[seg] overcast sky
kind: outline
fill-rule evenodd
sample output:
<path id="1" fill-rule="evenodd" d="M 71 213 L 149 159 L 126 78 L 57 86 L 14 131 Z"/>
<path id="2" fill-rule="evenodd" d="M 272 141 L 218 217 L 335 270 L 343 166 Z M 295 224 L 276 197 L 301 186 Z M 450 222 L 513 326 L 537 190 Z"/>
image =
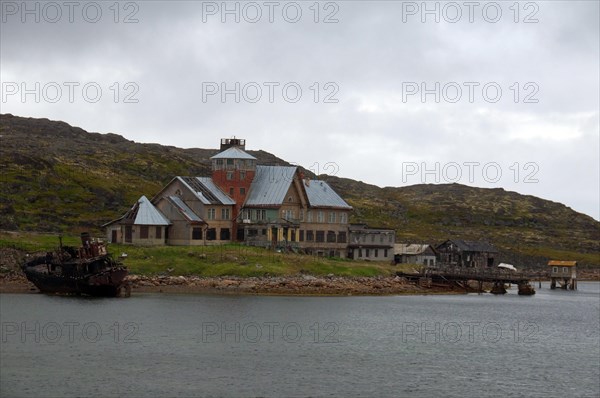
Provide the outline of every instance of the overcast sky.
<path id="1" fill-rule="evenodd" d="M 2 2 L 0 79 L 2 83 L 2 113 L 61 120 L 93 132 L 116 132 L 131 140 L 185 147 L 217 148 L 220 138 L 236 136 L 247 139 L 247 149 L 261 149 L 320 173 L 327 173 L 384 186 L 455 182 L 475 186 L 506 189 L 555 201 L 599 219 L 600 165 L 599 3 L 595 1 L 476 2 L 335 1 L 331 2 L 172 2 L 154 1 L 120 2 Z"/>

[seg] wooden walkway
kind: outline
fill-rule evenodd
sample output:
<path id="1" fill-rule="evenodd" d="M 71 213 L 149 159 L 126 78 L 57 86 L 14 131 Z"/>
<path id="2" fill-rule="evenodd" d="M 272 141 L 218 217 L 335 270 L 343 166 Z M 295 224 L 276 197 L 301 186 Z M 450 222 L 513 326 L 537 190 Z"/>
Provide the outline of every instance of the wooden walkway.
<path id="1" fill-rule="evenodd" d="M 398 275 L 417 282 L 421 285 L 429 285 L 433 283 L 461 284 L 466 287 L 469 280 L 479 282 L 479 290 L 483 292 L 483 282 L 494 283 L 493 293 L 505 293 L 504 284 L 516 284 L 519 288 L 519 294 L 525 295 L 534 294 L 535 292 L 529 282 L 534 278 L 530 275 L 525 273 L 508 270 L 502 270 L 494 268 L 490 269 L 464 268 L 454 267 L 441 267 L 437 268 L 424 268 L 417 274 L 396 273 Z"/>

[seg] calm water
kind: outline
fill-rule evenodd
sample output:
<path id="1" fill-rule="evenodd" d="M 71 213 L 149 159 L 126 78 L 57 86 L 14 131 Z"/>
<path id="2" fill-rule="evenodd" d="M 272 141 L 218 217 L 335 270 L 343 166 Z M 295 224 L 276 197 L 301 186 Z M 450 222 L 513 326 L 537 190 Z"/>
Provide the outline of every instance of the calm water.
<path id="1" fill-rule="evenodd" d="M 600 397 L 600 284 L 580 282 L 577 292 L 551 291 L 545 286 L 534 297 L 519 297 L 514 290 L 505 296 L 488 295 L 363 297 L 274 297 L 169 295 L 157 294 L 135 295 L 128 299 L 89 299 L 25 295 L 0 295 L 2 334 L 0 365 L 0 396 L 100 396 L 104 397 L 179 396 L 309 396 L 522 397 Z"/>

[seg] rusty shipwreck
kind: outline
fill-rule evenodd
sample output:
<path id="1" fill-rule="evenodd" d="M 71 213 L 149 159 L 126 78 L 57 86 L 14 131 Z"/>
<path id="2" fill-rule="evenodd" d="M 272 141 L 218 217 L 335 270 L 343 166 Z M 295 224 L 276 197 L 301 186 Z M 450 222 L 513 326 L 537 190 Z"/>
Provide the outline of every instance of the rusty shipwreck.
<path id="1" fill-rule="evenodd" d="M 28 280 L 34 284 L 41 292 L 51 294 L 78 295 L 109 297 L 129 296 L 131 286 L 124 280 L 128 274 L 127 268 L 109 254 L 104 243 L 90 239 L 89 233 L 81 233 L 82 247 L 63 246 L 61 239 L 59 248 L 42 256 L 38 256 L 24 263 L 22 269 Z"/>

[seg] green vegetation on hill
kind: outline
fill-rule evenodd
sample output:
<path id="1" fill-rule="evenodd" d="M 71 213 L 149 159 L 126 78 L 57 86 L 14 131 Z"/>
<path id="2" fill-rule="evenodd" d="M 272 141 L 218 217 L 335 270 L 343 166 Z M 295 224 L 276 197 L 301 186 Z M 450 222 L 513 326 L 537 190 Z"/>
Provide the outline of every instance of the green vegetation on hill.
<path id="1" fill-rule="evenodd" d="M 0 115 L 0 166 L 2 170 L 0 181 L 0 230 L 67 232 L 73 234 L 88 230 L 99 235 L 100 225 L 123 214 L 142 194 L 151 197 L 175 175 L 210 175 L 210 156 L 216 153 L 217 149 L 184 149 L 154 144 L 139 144 L 115 134 L 90 133 L 62 122 Z M 390 187 L 382 188 L 357 181 L 331 176 L 318 176 L 328 181 L 355 209 L 351 221 L 395 228 L 398 242 L 413 243 L 438 243 L 449 238 L 486 240 L 500 248 L 502 261 L 523 265 L 542 265 L 550 258 L 579 261 L 583 264 L 600 265 L 600 223 L 561 204 L 504 190 L 477 188 L 457 184 L 419 185 L 397 188 Z M 248 151 L 258 158 L 259 164 L 288 164 L 283 160 L 263 151 Z M 305 175 L 313 177 L 306 169 Z"/>

